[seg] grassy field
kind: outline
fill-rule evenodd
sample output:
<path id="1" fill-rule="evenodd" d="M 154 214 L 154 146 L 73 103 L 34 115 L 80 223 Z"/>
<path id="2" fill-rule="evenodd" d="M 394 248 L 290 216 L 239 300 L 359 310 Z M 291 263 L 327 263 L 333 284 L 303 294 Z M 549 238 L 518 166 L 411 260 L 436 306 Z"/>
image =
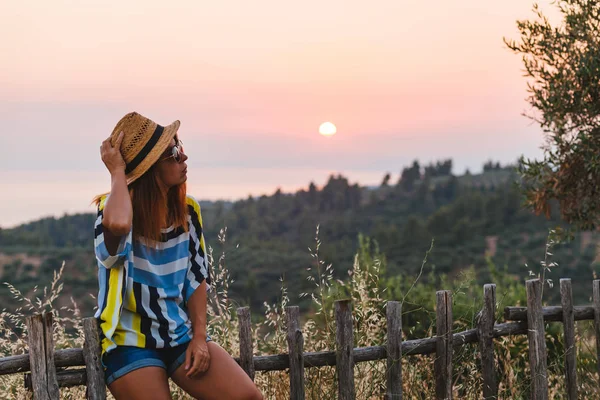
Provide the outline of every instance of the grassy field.
<path id="1" fill-rule="evenodd" d="M 384 303 L 391 299 L 403 301 L 404 340 L 432 336 L 435 332 L 435 290 L 451 288 L 453 295 L 454 331 L 471 328 L 482 303 L 482 288 L 474 282 L 474 271 L 466 270 L 452 280 L 442 276 L 437 286 L 421 280 L 421 276 L 434 273 L 424 259 L 420 275 L 389 279 L 383 277 L 382 272 L 385 268 L 385 258 L 364 239 L 356 253 L 353 267 L 346 280 L 334 279 L 333 267 L 319 259 L 320 242 L 318 236 L 311 252 L 314 263 L 307 272 L 314 289 L 300 295 L 311 300 L 311 311 L 302 316 L 301 325 L 305 339 L 305 351 L 320 351 L 334 348 L 335 334 L 333 302 L 341 298 L 352 298 L 356 347 L 382 345 L 386 339 Z M 60 306 L 63 274 L 63 268 L 55 273 L 47 288 L 40 290 L 38 299 L 30 300 L 14 288 L 10 288 L 14 299 L 23 306 L 15 312 L 3 312 L 0 319 L 0 356 L 20 354 L 26 351 L 27 332 L 23 324 L 25 315 L 51 309 L 56 313 L 56 348 L 81 347 L 82 343 L 80 313 L 76 303 L 70 299 L 71 307 Z M 216 255 L 210 253 L 210 260 L 215 272 L 213 288 L 219 301 L 209 306 L 209 334 L 232 355 L 239 356 L 238 327 L 235 311 L 239 304 L 229 299 L 230 277 L 223 253 Z M 530 384 L 526 335 L 496 339 L 495 347 L 501 399 L 529 399 Z M 253 310 L 254 355 L 287 353 L 284 307 L 293 304 L 287 294 L 286 282 L 281 282 L 280 300 L 273 304 L 264 304 L 263 310 Z M 483 390 L 476 343 L 454 350 L 454 398 L 479 399 Z M 579 395 L 583 398 L 597 398 L 600 392 L 597 384 L 595 350 L 591 322 L 577 323 L 577 363 Z M 405 398 L 428 399 L 434 397 L 435 385 L 433 370 L 433 356 L 408 356 L 403 358 L 403 384 Z M 547 326 L 547 334 L 550 398 L 565 399 L 562 327 L 557 323 Z M 385 391 L 385 361 L 358 363 L 355 368 L 357 399 L 380 399 Z M 494 265 L 490 265 L 490 273 L 496 282 L 499 315 L 504 306 L 525 304 L 524 280 L 498 271 Z M 306 394 L 308 399 L 335 399 L 337 395 L 335 367 L 306 369 Z M 267 399 L 290 398 L 287 371 L 274 372 L 256 372 L 256 382 Z M 29 398 L 22 385 L 22 374 L 0 377 L 0 398 Z M 84 395 L 84 388 L 62 389 L 62 399 L 81 399 Z M 173 399 L 189 399 L 187 395 L 172 383 Z"/>

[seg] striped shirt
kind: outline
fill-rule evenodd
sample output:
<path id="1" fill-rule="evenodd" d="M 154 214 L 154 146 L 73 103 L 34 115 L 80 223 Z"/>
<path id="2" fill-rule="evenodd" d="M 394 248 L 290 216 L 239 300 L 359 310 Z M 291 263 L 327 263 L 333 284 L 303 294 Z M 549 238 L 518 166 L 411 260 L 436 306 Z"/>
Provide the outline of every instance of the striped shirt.
<path id="1" fill-rule="evenodd" d="M 161 240 L 156 248 L 147 247 L 143 238 L 132 239 L 132 232 L 122 237 L 115 255 L 109 254 L 104 241 L 102 220 L 106 197 L 101 199 L 95 224 L 95 251 L 98 267 L 99 292 L 98 297 L 98 307 L 95 317 L 99 319 L 103 335 L 102 342 L 102 353 L 110 351 L 120 345 L 134 346 L 144 348 L 169 348 L 188 342 L 192 337 L 191 323 L 187 310 L 187 303 L 193 292 L 206 280 L 208 290 L 210 283 L 210 272 L 206 255 L 200 207 L 196 199 L 187 195 L 189 229 L 187 233 L 182 227 L 163 229 Z"/>

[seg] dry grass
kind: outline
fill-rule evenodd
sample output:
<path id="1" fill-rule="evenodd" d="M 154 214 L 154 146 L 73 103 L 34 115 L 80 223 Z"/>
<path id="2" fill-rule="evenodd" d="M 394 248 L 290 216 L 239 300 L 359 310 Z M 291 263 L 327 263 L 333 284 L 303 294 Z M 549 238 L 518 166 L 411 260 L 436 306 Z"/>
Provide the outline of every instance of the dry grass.
<path id="1" fill-rule="evenodd" d="M 385 304 L 390 296 L 381 280 L 385 266 L 381 256 L 364 250 L 362 242 L 346 281 L 335 280 L 333 268 L 319 259 L 320 242 L 317 229 L 315 250 L 309 249 L 314 262 L 309 280 L 314 284 L 314 290 L 301 296 L 310 297 L 313 306 L 311 312 L 304 316 L 301 325 L 305 340 L 305 351 L 333 350 L 335 342 L 335 330 L 333 310 L 334 299 L 352 297 L 356 347 L 382 345 L 386 340 Z M 81 317 L 74 301 L 72 307 L 55 310 L 55 301 L 62 295 L 61 268 L 55 275 L 49 288 L 45 288 L 35 300 L 29 300 L 16 288 L 8 285 L 15 299 L 24 305 L 14 313 L 3 311 L 0 315 L 0 357 L 24 353 L 27 348 L 25 316 L 47 310 L 55 311 L 55 337 L 56 348 L 82 347 Z M 238 305 L 229 298 L 230 277 L 223 250 L 216 260 L 210 248 L 209 259 L 214 274 L 213 285 L 217 300 L 209 303 L 209 334 L 232 355 L 239 356 L 237 310 Z M 495 341 L 496 360 L 499 379 L 499 399 L 529 399 L 530 384 L 526 335 L 500 338 Z M 287 353 L 284 309 L 291 303 L 283 281 L 280 300 L 277 304 L 264 304 L 264 314 L 260 322 L 253 324 L 254 352 L 261 355 Z M 415 313 L 411 321 L 428 321 L 425 327 L 421 323 L 404 327 L 405 339 L 435 335 L 435 315 L 432 305 L 436 286 L 415 282 L 406 283 L 406 289 L 398 299 L 405 303 L 405 313 Z M 481 399 L 482 387 L 477 345 L 471 344 L 454 350 L 454 397 L 462 399 Z M 581 398 L 598 398 L 600 393 L 595 370 L 595 346 L 592 322 L 579 322 L 577 328 L 578 387 Z M 435 381 L 433 369 L 434 354 L 403 357 L 403 386 L 405 399 L 434 399 Z M 454 329 L 458 331 L 473 327 L 474 316 L 482 303 L 478 294 L 481 288 L 474 284 L 474 277 L 467 272 L 454 284 L 442 281 L 443 287 L 453 287 L 454 306 L 456 310 Z M 558 323 L 547 329 L 550 399 L 565 399 L 562 329 Z M 358 363 L 355 368 L 355 386 L 358 399 L 381 399 L 385 391 L 386 362 L 382 361 Z M 337 399 L 335 367 L 310 368 L 305 371 L 307 399 Z M 256 372 L 256 382 L 267 399 L 283 399 L 290 397 L 287 371 Z M 0 376 L 0 398 L 23 399 L 32 397 L 23 388 L 23 374 Z M 502 301 L 515 302 L 514 288 L 503 288 L 498 286 L 498 310 L 503 307 Z M 83 387 L 60 389 L 63 399 L 82 399 L 86 393 Z M 187 395 L 171 383 L 173 399 L 190 399 Z M 218 241 L 224 246 L 226 230 L 222 230 Z"/>

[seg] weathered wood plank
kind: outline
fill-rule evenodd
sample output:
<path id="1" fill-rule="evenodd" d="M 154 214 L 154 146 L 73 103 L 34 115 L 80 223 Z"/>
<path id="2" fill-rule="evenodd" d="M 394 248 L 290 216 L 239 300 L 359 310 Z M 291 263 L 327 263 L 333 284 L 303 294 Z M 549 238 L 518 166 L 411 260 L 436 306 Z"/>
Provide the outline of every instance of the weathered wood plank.
<path id="1" fill-rule="evenodd" d="M 17 373 L 30 371 L 29 353 L 11 356 L 0 358 L 0 375 L 12 374 Z"/>
<path id="2" fill-rule="evenodd" d="M 335 304 L 336 332 L 336 365 L 338 384 L 338 399 L 343 400 L 355 400 L 354 370 L 353 347 L 354 344 L 353 331 L 353 324 L 351 310 L 351 304 L 349 300 L 337 300 Z"/>
<path id="3" fill-rule="evenodd" d="M 527 321 L 519 321 L 515 322 L 510 322 L 498 324 L 494 325 L 494 338 L 523 334 L 527 334 Z"/>
<path id="4" fill-rule="evenodd" d="M 397 301 L 388 301 L 386 307 L 387 329 L 387 400 L 401 400 L 403 395 L 402 390 L 402 314 L 401 307 L 402 303 Z"/>
<path id="5" fill-rule="evenodd" d="M 484 287 L 484 302 L 480 318 L 478 322 L 479 347 L 481 356 L 482 373 L 483 381 L 483 395 L 484 399 L 497 399 L 498 391 L 493 344 L 496 304 L 496 285 L 487 283 Z"/>
<path id="6" fill-rule="evenodd" d="M 54 358 L 56 368 L 64 367 L 75 366 L 85 366 L 85 361 L 83 355 L 83 348 L 72 348 L 70 349 L 66 349 L 56 350 Z"/>
<path id="7" fill-rule="evenodd" d="M 576 359 L 575 334 L 575 330 L 573 306 L 571 279 L 560 279 L 560 290 L 564 329 L 565 345 L 565 361 L 567 393 L 569 400 L 577 400 L 577 395 Z"/>
<path id="8" fill-rule="evenodd" d="M 453 350 L 452 327 L 453 323 L 452 306 L 452 297 L 450 291 L 437 291 L 436 296 L 436 352 L 434 365 L 436 382 L 436 399 L 452 399 L 452 356 Z"/>
<path id="9" fill-rule="evenodd" d="M 255 374 L 255 368 L 253 360 L 253 347 L 251 327 L 251 319 L 249 307 L 241 307 L 237 309 L 237 312 L 239 323 L 240 358 L 240 365 L 252 380 L 254 380 Z"/>
<path id="10" fill-rule="evenodd" d="M 65 387 L 82 386 L 86 385 L 86 380 L 87 380 L 85 368 L 78 368 L 76 369 L 72 369 L 57 371 L 57 380 L 59 387 Z M 31 374 L 27 373 L 24 377 L 24 385 L 27 390 L 32 390 Z"/>
<path id="11" fill-rule="evenodd" d="M 533 279 L 526 282 L 527 299 L 528 335 L 529 355 L 530 369 L 532 374 L 531 397 L 534 400 L 548 400 L 547 362 L 547 353 L 545 339 L 545 330 L 542 309 L 542 287 L 543 283 L 538 279 Z"/>
<path id="12" fill-rule="evenodd" d="M 302 333 L 299 327 L 299 306 L 286 306 L 287 330 L 287 339 L 290 364 L 289 368 L 290 390 L 290 400 L 305 400 L 304 375 L 304 363 L 303 346 L 304 342 Z"/>
<path id="13" fill-rule="evenodd" d="M 1 358 L 0 359 L 0 375 L 12 374 L 30 371 L 29 353 Z M 69 349 L 55 350 L 55 367 L 80 366 L 86 365 L 83 358 L 83 353 L 81 348 L 73 348 Z"/>
<path id="14" fill-rule="evenodd" d="M 45 338 L 44 333 L 44 323 L 42 314 L 26 317 L 26 323 L 28 335 L 28 342 L 30 362 L 31 372 L 31 386 L 35 400 L 51 400 L 46 389 L 47 385 L 47 380 L 44 343 Z"/>
<path id="15" fill-rule="evenodd" d="M 527 307 L 511 307 L 504 307 L 504 319 L 508 321 L 527 321 Z M 588 305 L 584 306 L 573 306 L 574 319 L 575 321 L 582 320 L 594 320 L 594 309 L 592 305 Z M 547 306 L 542 309 L 544 321 L 563 321 L 562 306 Z"/>
<path id="16" fill-rule="evenodd" d="M 59 389 L 56 374 L 56 368 L 54 362 L 54 351 L 52 321 L 52 313 L 33 315 L 26 318 L 26 322 L 28 333 L 28 341 L 31 372 L 31 379 L 33 394 L 35 399 L 52 400 L 59 400 Z"/>
<path id="17" fill-rule="evenodd" d="M 60 393 L 56 373 L 56 369 L 54 357 L 55 351 L 54 347 L 53 328 L 53 312 L 44 313 L 44 349 L 46 366 L 47 382 L 47 388 L 50 398 L 54 398 L 58 399 L 60 397 Z"/>
<path id="18" fill-rule="evenodd" d="M 83 353 L 86 366 L 86 376 L 87 382 L 86 395 L 88 400 L 106 400 L 106 387 L 104 379 L 104 370 L 100 358 L 101 350 L 98 320 L 92 317 L 83 319 L 84 342 Z"/>
<path id="19" fill-rule="evenodd" d="M 596 339 L 597 362 L 598 378 L 600 382 L 600 280 L 593 280 L 593 299 L 594 321 L 594 327 Z"/>

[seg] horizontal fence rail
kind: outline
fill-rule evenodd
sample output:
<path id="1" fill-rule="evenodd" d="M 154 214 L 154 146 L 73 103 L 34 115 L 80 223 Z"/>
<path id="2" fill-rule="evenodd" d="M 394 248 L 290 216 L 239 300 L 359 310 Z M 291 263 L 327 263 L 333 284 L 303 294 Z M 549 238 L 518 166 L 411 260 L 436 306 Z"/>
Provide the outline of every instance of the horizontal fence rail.
<path id="1" fill-rule="evenodd" d="M 527 307 L 505 307 L 504 312 L 504 319 L 510 321 L 523 321 L 527 320 Z M 563 321 L 563 306 L 548 306 L 542 308 L 543 319 L 546 321 Z M 594 307 L 590 305 L 588 306 L 573 306 L 573 312 L 574 320 L 594 320 Z"/>
<path id="2" fill-rule="evenodd" d="M 253 363 L 256 371 L 275 371 L 289 369 L 289 354 L 253 356 Z M 431 354 L 436 352 L 436 337 L 408 340 L 401 342 L 401 349 L 402 355 L 408 355 Z M 0 358 L 0 375 L 12 374 L 30 371 L 29 354 Z M 85 366 L 82 348 L 74 348 L 70 349 L 55 350 L 55 366 L 60 367 Z M 307 368 L 329 366 L 336 366 L 335 351 L 322 351 L 318 352 L 303 352 L 303 366 Z M 381 360 L 387 358 L 387 351 L 386 346 L 372 346 L 352 349 L 355 362 L 361 362 Z M 496 323 L 493 329 L 493 338 L 527 333 L 527 324 L 520 322 Z M 470 329 L 465 331 L 454 333 L 452 340 L 454 348 L 470 343 L 474 343 L 478 341 L 477 329 Z M 241 365 L 240 357 L 234 357 L 237 363 Z"/>
<path id="3" fill-rule="evenodd" d="M 354 348 L 352 304 L 348 299 L 335 302 L 337 338 L 336 351 L 305 352 L 303 348 L 304 338 L 299 322 L 299 307 L 286 307 L 288 353 L 273 355 L 253 355 L 250 310 L 246 307 L 238 308 L 240 349 L 240 357 L 233 357 L 253 380 L 256 371 L 274 371 L 289 370 L 290 398 L 296 400 L 304 398 L 304 369 L 335 365 L 339 398 L 348 399 L 355 398 L 354 379 L 354 365 L 361 362 L 387 360 L 385 399 L 402 399 L 402 379 L 401 358 L 413 355 L 436 354 L 433 365 L 436 370 L 436 399 L 452 399 L 453 348 L 477 342 L 481 359 L 484 399 L 497 399 L 498 385 L 494 362 L 493 339 L 513 335 L 528 335 L 530 369 L 532 373 L 531 399 L 548 399 L 548 391 L 544 321 L 562 322 L 565 327 L 565 377 L 567 399 L 577 398 L 574 340 L 574 321 L 593 320 L 600 355 L 600 280 L 593 281 L 593 305 L 573 306 L 570 279 L 560 279 L 561 306 L 541 307 L 541 281 L 527 280 L 527 307 L 504 307 L 504 319 L 509 322 L 496 323 L 496 287 L 492 283 L 484 286 L 483 308 L 476 318 L 476 327 L 460 332 L 453 332 L 451 291 L 438 291 L 436 304 L 437 320 L 436 336 L 420 339 L 402 340 L 401 302 L 387 302 L 388 339 L 385 345 Z M 45 343 L 42 347 L 29 336 L 30 353 L 0 358 L 0 375 L 23 373 L 25 387 L 33 391 L 35 398 L 57 399 L 57 391 L 48 390 L 41 396 L 35 395 L 47 387 L 63 387 L 87 385 L 87 399 L 105 399 L 106 393 L 101 366 L 99 362 L 98 321 L 92 317 L 84 319 L 85 348 L 62 349 L 54 351 L 51 336 L 51 316 L 28 317 L 28 326 L 32 326 L 38 341 Z M 600 376 L 600 356 L 597 369 Z M 37 317 L 38 325 L 33 324 Z"/>

